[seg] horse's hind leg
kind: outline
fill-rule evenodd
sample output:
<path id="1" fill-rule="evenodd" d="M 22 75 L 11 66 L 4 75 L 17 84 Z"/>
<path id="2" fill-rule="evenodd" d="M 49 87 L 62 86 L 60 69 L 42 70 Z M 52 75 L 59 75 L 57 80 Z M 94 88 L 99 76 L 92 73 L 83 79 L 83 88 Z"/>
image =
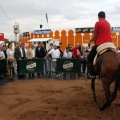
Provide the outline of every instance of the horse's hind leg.
<path id="1" fill-rule="evenodd" d="M 111 96 L 110 88 L 110 84 L 105 83 L 107 82 L 102 81 L 104 92 L 105 90 L 105 94 L 106 100 Z"/>
<path id="2" fill-rule="evenodd" d="M 117 92 L 119 88 L 120 84 L 120 82 L 115 82 L 115 85 L 114 90 L 111 96 L 111 104 L 112 102 L 117 96 Z"/>
<path id="3" fill-rule="evenodd" d="M 92 78 L 91 81 L 91 88 L 93 93 L 94 103 L 96 104 L 97 103 L 95 90 L 95 78 Z"/>
<path id="4" fill-rule="evenodd" d="M 110 89 L 110 85 L 103 81 L 103 78 L 102 80 L 103 88 L 105 92 L 106 100 L 106 101 L 102 107 L 98 108 L 98 109 L 102 111 L 107 107 L 111 105 L 110 99 L 111 95 Z"/>
<path id="5" fill-rule="evenodd" d="M 120 84 L 120 82 L 118 81 L 116 81 L 115 84 L 114 90 L 110 98 L 109 99 L 108 104 L 111 104 L 117 96 L 117 92 L 119 88 Z"/>
<path id="6" fill-rule="evenodd" d="M 120 79 L 119 81 L 120 75 L 120 69 L 119 69 L 116 74 L 115 81 L 115 85 L 114 90 L 112 94 L 110 99 L 111 101 L 109 102 L 113 103 L 112 102 L 117 96 L 117 92 L 120 88 Z"/>
<path id="7" fill-rule="evenodd" d="M 113 101 L 117 96 L 117 92 L 120 86 L 120 80 L 119 82 L 120 74 L 120 70 L 118 71 L 117 72 L 115 78 L 115 84 L 113 93 L 111 95 L 109 88 L 110 85 L 106 83 L 105 85 L 104 83 L 105 79 L 101 79 L 104 80 L 103 83 L 105 92 L 107 96 L 106 103 L 99 109 L 102 110 L 103 110 L 110 105 L 111 105 L 111 104 Z M 111 81 L 113 81 L 112 79 Z"/>
<path id="8" fill-rule="evenodd" d="M 114 90 L 111 96 L 107 99 L 105 104 L 100 108 L 98 109 L 102 111 L 103 110 L 110 105 L 111 105 L 112 101 L 117 97 L 117 92 L 120 85 L 120 82 L 115 82 L 115 85 Z"/>

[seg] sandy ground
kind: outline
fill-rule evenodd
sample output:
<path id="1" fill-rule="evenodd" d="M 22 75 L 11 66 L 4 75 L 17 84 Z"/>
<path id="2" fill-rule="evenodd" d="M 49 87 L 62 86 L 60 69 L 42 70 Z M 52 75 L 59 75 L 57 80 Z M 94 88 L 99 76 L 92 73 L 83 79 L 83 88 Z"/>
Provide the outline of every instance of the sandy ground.
<path id="1" fill-rule="evenodd" d="M 92 92 L 90 86 L 90 80 L 87 81 L 83 79 L 77 80 L 44 80 L 41 79 L 37 80 L 17 80 L 16 82 L 12 82 L 8 83 L 1 89 L 0 90 L 0 120 L 120 120 L 120 92 L 118 92 L 118 96 L 111 106 L 104 111 L 103 112 L 96 110 L 97 105 L 94 105 L 92 97 Z M 96 81 L 96 89 L 99 105 L 101 105 L 105 99 L 104 92 L 101 85 L 101 81 L 97 80 Z"/>

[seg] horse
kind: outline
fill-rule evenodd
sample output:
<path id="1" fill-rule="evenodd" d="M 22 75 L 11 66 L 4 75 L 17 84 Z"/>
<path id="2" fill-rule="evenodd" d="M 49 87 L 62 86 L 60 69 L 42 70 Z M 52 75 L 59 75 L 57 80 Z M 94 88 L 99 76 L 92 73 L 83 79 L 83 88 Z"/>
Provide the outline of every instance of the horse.
<path id="1" fill-rule="evenodd" d="M 110 49 L 106 49 L 106 51 L 100 55 L 98 57 L 96 61 L 96 64 L 94 65 L 94 69 L 97 73 L 102 82 L 102 84 L 105 94 L 106 99 L 105 103 L 101 106 L 97 108 L 98 110 L 102 111 L 106 108 L 111 105 L 111 104 L 115 99 L 117 97 L 117 93 L 120 86 L 120 53 L 115 50 L 108 48 Z M 97 104 L 97 102 L 95 90 L 95 79 L 97 78 L 93 77 L 95 78 L 91 78 L 91 90 L 92 88 L 94 102 Z M 114 82 L 112 81 L 115 81 L 114 89 L 112 93 L 111 93 L 110 89 L 110 85 Z"/>

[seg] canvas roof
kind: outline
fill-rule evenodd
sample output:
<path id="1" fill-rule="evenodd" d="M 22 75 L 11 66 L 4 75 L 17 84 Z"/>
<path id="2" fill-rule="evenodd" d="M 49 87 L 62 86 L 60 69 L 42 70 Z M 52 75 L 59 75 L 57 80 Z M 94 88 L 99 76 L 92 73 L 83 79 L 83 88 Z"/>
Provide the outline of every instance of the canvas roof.
<path id="1" fill-rule="evenodd" d="M 34 39 L 30 39 L 29 42 L 45 42 L 51 40 L 53 38 L 32 38 Z"/>

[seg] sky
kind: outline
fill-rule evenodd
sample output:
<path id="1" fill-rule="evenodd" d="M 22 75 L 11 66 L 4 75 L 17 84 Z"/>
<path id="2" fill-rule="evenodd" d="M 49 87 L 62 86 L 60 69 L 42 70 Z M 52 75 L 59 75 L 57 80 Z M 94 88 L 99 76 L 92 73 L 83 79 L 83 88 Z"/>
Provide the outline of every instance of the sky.
<path id="1" fill-rule="evenodd" d="M 43 26 L 43 29 L 64 29 L 75 28 L 90 27 L 94 27 L 95 22 L 98 21 L 98 12 L 103 11 L 106 13 L 106 18 L 110 23 L 112 27 L 120 27 L 120 0 L 0 0 L 0 32 L 4 33 L 5 37 L 6 38 L 11 39 L 9 40 L 14 39 L 13 25 L 14 25 L 16 21 L 19 25 L 20 33 L 37 30 L 41 29 L 39 28 L 40 24 L 44 25 Z M 46 15 L 47 12 L 48 19 L 48 23 L 47 24 Z"/>

